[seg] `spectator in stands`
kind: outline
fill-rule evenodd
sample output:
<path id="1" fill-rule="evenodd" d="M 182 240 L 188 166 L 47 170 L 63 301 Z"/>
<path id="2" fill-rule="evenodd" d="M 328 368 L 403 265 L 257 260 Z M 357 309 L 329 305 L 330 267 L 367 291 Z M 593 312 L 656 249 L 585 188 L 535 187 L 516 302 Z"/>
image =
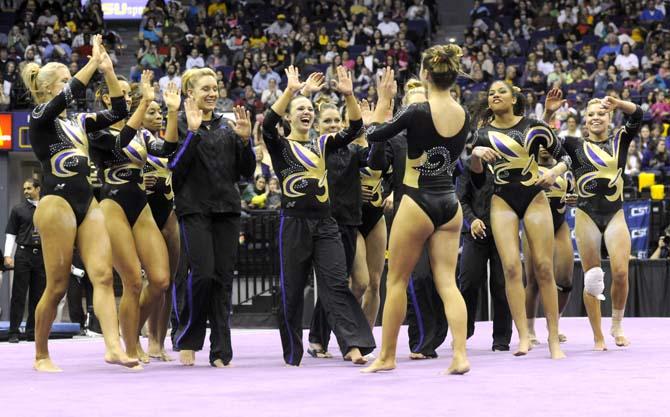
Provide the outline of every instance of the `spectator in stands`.
<path id="1" fill-rule="evenodd" d="M 254 91 L 258 94 L 262 94 L 269 86 L 270 80 L 275 80 L 277 84 L 281 81 L 281 77 L 275 72 L 272 69 L 268 68 L 267 64 L 264 63 L 260 65 L 259 70 L 254 76 L 252 80 L 252 86 Z"/>
<path id="2" fill-rule="evenodd" d="M 148 19 L 146 25 L 140 34 L 142 39 L 147 39 L 153 43 L 159 43 L 162 37 L 161 30 L 156 27 L 155 21 L 153 17 Z"/>
<path id="3" fill-rule="evenodd" d="M 641 127 L 639 135 L 639 147 L 642 151 L 646 150 L 651 140 L 651 132 L 649 126 L 645 124 Z"/>
<path id="4" fill-rule="evenodd" d="M 266 107 L 272 105 L 280 97 L 283 92 L 278 87 L 278 83 L 280 82 L 273 78 L 268 81 L 268 87 L 262 92 L 261 97 L 261 101 Z"/>
<path id="5" fill-rule="evenodd" d="M 216 44 L 212 46 L 212 52 L 207 58 L 206 65 L 211 68 L 216 68 L 228 65 L 228 58 L 222 51 L 220 45 Z"/>
<path id="6" fill-rule="evenodd" d="M 242 194 L 242 206 L 246 209 L 261 209 L 265 207 L 267 197 L 266 188 L 266 178 L 262 175 L 256 175 L 254 179 L 254 183 L 248 185 Z"/>
<path id="7" fill-rule="evenodd" d="M 274 22 L 267 28 L 266 33 L 269 35 L 273 34 L 281 38 L 287 37 L 293 31 L 293 27 L 290 23 L 286 22 L 286 17 L 283 13 L 277 14 L 277 20 Z"/>
<path id="8" fill-rule="evenodd" d="M 665 228 L 662 234 L 659 238 L 657 248 L 652 254 L 649 259 L 666 259 L 670 258 L 670 226 Z"/>
<path id="9" fill-rule="evenodd" d="M 148 40 L 144 40 L 144 47 L 139 50 L 137 56 L 139 64 L 143 66 L 144 69 L 159 69 L 161 66 L 163 58 L 158 54 L 156 45 Z"/>
<path id="10" fill-rule="evenodd" d="M 171 64 L 167 66 L 166 75 L 162 76 L 158 81 L 160 88 L 160 95 L 161 97 L 167 88 L 169 83 L 174 83 L 178 89 L 181 89 L 181 78 L 177 71 L 177 68 L 175 64 Z"/>
<path id="11" fill-rule="evenodd" d="M 234 106 L 234 102 L 228 96 L 228 92 L 224 82 L 222 81 L 218 81 L 219 96 L 216 103 L 216 112 L 228 112 L 232 111 Z"/>
<path id="12" fill-rule="evenodd" d="M 623 43 L 621 46 L 621 51 L 617 56 L 614 64 L 619 71 L 628 73 L 631 70 L 639 68 L 639 59 L 636 54 L 631 53 L 631 47 L 629 43 Z"/>
<path id="13" fill-rule="evenodd" d="M 231 34 L 226 41 L 226 44 L 229 50 L 235 52 L 244 48 L 245 41 L 247 41 L 247 45 L 249 45 L 248 41 L 241 31 L 240 27 L 236 27 L 232 29 Z"/>
<path id="14" fill-rule="evenodd" d="M 181 68 L 185 62 L 182 57 L 180 53 L 179 48 L 175 45 L 171 45 L 169 49 L 168 55 L 164 58 L 163 65 L 166 70 L 168 65 L 175 65 L 177 69 L 177 72 L 181 73 Z"/>
<path id="15" fill-rule="evenodd" d="M 648 147 L 644 154 L 642 162 L 642 169 L 645 171 L 654 171 L 662 174 L 666 169 L 670 168 L 670 155 L 666 149 L 666 144 L 665 140 L 656 140 L 653 146 Z"/>
<path id="16" fill-rule="evenodd" d="M 25 51 L 29 44 L 29 40 L 25 33 L 16 25 L 13 25 L 7 37 L 7 47 L 15 47 L 21 54 Z"/>
<path id="17" fill-rule="evenodd" d="M 72 52 L 70 46 L 64 42 L 62 42 L 59 33 L 54 33 L 51 37 L 51 42 L 45 47 L 43 55 L 45 61 L 50 62 L 56 62 L 65 63 L 69 62 L 69 58 Z"/>
<path id="18" fill-rule="evenodd" d="M 400 32 L 400 28 L 397 23 L 391 20 L 392 15 L 391 12 L 385 12 L 384 14 L 383 21 L 378 24 L 377 28 L 381 33 L 384 38 L 390 38 L 396 36 Z"/>
<path id="19" fill-rule="evenodd" d="M 11 83 L 4 79 L 4 74 L 0 71 L 0 111 L 6 111 L 9 109 L 11 102 Z"/>
<path id="20" fill-rule="evenodd" d="M 611 33 L 606 37 L 607 44 L 601 47 L 596 58 L 601 59 L 606 55 L 616 55 L 620 53 L 621 47 L 618 39 L 616 35 Z"/>
<path id="21" fill-rule="evenodd" d="M 271 210 L 279 210 L 281 207 L 281 199 L 282 195 L 280 186 L 278 178 L 274 176 L 270 178 L 268 185 L 268 190 L 266 204 L 266 209 Z"/>
<path id="22" fill-rule="evenodd" d="M 197 48 L 192 48 L 190 53 L 186 61 L 186 67 L 185 65 L 186 70 L 194 68 L 201 68 L 205 67 L 205 64 L 203 58 L 200 54 Z"/>
<path id="23" fill-rule="evenodd" d="M 624 173 L 629 176 L 634 176 L 638 175 L 641 169 L 642 165 L 642 155 L 638 148 L 637 140 L 636 142 L 635 140 L 630 143 L 628 152 L 628 156 Z"/>
<path id="24" fill-rule="evenodd" d="M 643 23 L 648 23 L 648 24 L 656 22 L 660 22 L 664 20 L 665 16 L 663 12 L 657 8 L 655 2 L 652 0 L 647 0 L 647 6 L 642 12 L 640 16 L 640 21 Z"/>
<path id="25" fill-rule="evenodd" d="M 35 63 L 42 66 L 42 59 L 36 46 L 30 44 L 26 49 L 24 53 L 24 58 L 19 64 L 19 73 L 27 63 Z"/>
<path id="26" fill-rule="evenodd" d="M 654 102 L 649 109 L 651 113 L 654 123 L 670 123 L 670 91 L 659 91 L 655 95 Z"/>
<path id="27" fill-rule="evenodd" d="M 569 115 L 566 120 L 564 129 L 559 132 L 558 136 L 562 139 L 569 136 L 570 137 L 582 138 L 582 132 L 579 127 L 579 123 L 576 115 Z"/>

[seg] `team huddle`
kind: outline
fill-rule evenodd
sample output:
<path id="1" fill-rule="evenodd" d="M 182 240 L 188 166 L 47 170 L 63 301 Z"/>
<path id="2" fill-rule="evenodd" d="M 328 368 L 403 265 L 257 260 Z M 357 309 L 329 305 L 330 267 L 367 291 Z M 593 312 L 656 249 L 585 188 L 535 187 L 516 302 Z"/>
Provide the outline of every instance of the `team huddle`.
<path id="1" fill-rule="evenodd" d="M 583 300 L 594 335 L 595 350 L 607 350 L 601 324 L 600 301 L 604 299 L 604 273 L 600 266 L 601 240 L 607 245 L 612 269 L 612 335 L 617 346 L 629 345 L 621 326 L 628 292 L 628 261 L 631 243 L 622 208 L 623 175 L 628 149 L 642 122 L 642 110 L 635 104 L 608 96 L 588 102 L 585 121 L 588 137 L 559 139 L 548 123 L 563 103 L 561 90 L 548 92 L 544 121 L 524 117 L 524 96 L 506 81 L 493 81 L 477 115 L 461 106 L 451 91 L 461 73 L 461 48 L 452 44 L 434 46 L 422 52 L 420 76 L 407 84 L 400 109 L 393 113 L 398 89 L 393 70 L 386 68 L 377 83 L 377 103 L 356 100 L 351 75 L 340 65 L 334 86 L 346 105 L 341 110 L 332 103 L 314 104 L 310 95 L 322 89 L 326 77 L 315 72 L 302 82 L 297 67 L 286 68 L 286 87 L 264 116 L 261 135 L 282 191 L 279 232 L 280 282 L 279 332 L 286 366 L 300 366 L 304 351 L 302 329 L 304 289 L 313 268 L 318 292 L 306 353 L 316 358 L 329 358 L 328 343 L 333 332 L 344 359 L 365 367 L 365 373 L 395 369 L 398 332 L 407 315 L 408 288 L 416 302 L 412 278 L 418 268 L 430 269 L 437 306 L 430 315 L 445 316 L 451 328 L 453 353 L 447 373 L 463 374 L 471 370 L 465 342 L 472 333 L 473 312 L 456 283 L 456 268 L 465 213 L 456 191 L 456 176 L 476 190 L 490 185 L 490 229 L 503 271 L 506 303 L 520 339 L 514 355 L 525 356 L 537 342 L 533 326 L 539 293 L 547 323 L 550 358 L 563 359 L 558 320 L 572 289 L 572 253 L 569 229 L 564 217 L 567 195 L 576 194 L 575 236 L 584 272 Z M 33 217 L 41 238 L 48 285 L 35 311 L 36 370 L 50 372 L 61 371 L 49 356 L 48 339 L 58 304 L 67 290 L 73 251 L 78 250 L 94 288 L 94 309 L 105 337 L 105 361 L 139 370 L 151 357 L 171 361 L 163 346 L 172 315 L 172 345 L 183 365 L 194 365 L 196 352 L 202 350 L 209 321 L 211 366 L 230 367 L 233 356 L 230 323 L 232 287 L 240 227 L 239 177 L 252 177 L 256 164 L 250 116 L 242 107 L 234 108 L 234 122 L 213 111 L 218 95 L 216 74 L 210 68 L 193 68 L 183 73 L 181 90 L 171 83 L 164 93 L 167 124 L 155 99 L 151 71 L 142 73 L 139 102 L 130 98 L 131 85 L 117 77 L 99 35 L 94 36 L 90 61 L 72 77 L 65 64 L 26 65 L 22 76 L 35 101 L 29 128 L 32 147 L 43 168 L 42 198 Z M 69 103 L 81 96 L 97 70 L 105 77 L 97 96 L 103 110 L 93 113 L 68 114 Z M 380 351 L 375 359 L 373 330 L 380 304 L 379 287 L 388 246 L 388 266 Z M 392 177 L 394 221 L 387 239 L 381 184 L 384 177 Z M 98 202 L 89 183 L 90 160 L 97 166 L 103 186 Z M 414 360 L 437 356 L 421 336 L 412 351 Z M 112 285 L 112 269 L 119 273 L 124 287 L 118 315 Z M 483 222 L 466 221 L 474 240 L 488 234 Z M 611 112 L 618 109 L 628 116 L 624 125 L 611 131 Z M 149 324 L 149 350 L 145 353 L 138 339 L 145 322 Z M 174 282 L 181 252 L 188 273 Z M 141 283 L 144 269 L 149 285 Z"/>

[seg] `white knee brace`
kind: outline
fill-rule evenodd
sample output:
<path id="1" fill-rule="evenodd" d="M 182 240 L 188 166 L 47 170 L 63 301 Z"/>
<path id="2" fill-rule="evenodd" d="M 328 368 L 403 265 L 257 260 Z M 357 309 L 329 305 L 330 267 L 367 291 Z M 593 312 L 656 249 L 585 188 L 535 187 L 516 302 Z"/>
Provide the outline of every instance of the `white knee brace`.
<path id="1" fill-rule="evenodd" d="M 601 267 L 597 267 L 589 270 L 585 272 L 584 277 L 584 287 L 586 292 L 600 300 L 605 300 L 605 296 L 603 295 L 604 287 L 604 272 Z"/>

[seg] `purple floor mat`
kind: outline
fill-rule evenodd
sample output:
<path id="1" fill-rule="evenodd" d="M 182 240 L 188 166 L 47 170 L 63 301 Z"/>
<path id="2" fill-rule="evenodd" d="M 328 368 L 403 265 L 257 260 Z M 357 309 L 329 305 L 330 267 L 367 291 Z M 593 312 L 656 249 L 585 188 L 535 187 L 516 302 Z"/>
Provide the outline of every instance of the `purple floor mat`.
<path id="1" fill-rule="evenodd" d="M 563 346 L 568 358 L 562 361 L 550 361 L 546 342 L 519 359 L 508 352 L 491 352 L 491 323 L 478 323 L 476 335 L 467 343 L 472 371 L 464 376 L 445 376 L 440 373 L 448 367 L 451 355 L 448 342 L 439 349 L 440 359 L 409 361 L 406 328 L 400 331 L 398 370 L 376 375 L 360 375 L 359 368 L 340 359 L 317 360 L 305 355 L 302 368 L 284 368 L 278 330 L 233 330 L 234 369 L 214 369 L 209 366 L 206 352 L 199 353 L 195 368 L 185 368 L 175 363 L 152 362 L 140 373 L 103 363 L 103 339 L 56 340 L 50 343 L 53 360 L 65 370 L 59 374 L 41 374 L 31 370 L 34 344 L 23 342 L 17 345 L 0 344 L 0 417 L 110 416 L 126 417 L 181 416 L 359 416 L 363 417 L 390 416 L 456 416 L 461 417 L 488 416 L 607 416 L 670 416 L 670 356 L 669 352 L 670 319 L 642 318 L 624 320 L 624 327 L 632 345 L 627 348 L 616 348 L 611 337 L 607 339 L 610 350 L 603 353 L 591 351 L 592 337 L 587 319 L 566 318 L 561 321 L 561 330 L 569 339 Z M 536 323 L 540 340 L 546 339 L 543 319 Z M 609 329 L 609 319 L 603 319 L 603 329 Z M 382 329 L 376 328 L 375 334 L 379 343 Z M 333 340 L 330 350 L 337 355 L 336 345 Z"/>

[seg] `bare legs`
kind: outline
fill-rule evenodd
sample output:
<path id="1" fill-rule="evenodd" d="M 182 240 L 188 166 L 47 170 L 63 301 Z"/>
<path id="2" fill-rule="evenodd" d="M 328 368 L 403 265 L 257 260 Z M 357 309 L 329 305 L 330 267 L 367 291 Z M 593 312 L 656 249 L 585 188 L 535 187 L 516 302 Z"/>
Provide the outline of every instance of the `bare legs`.
<path id="1" fill-rule="evenodd" d="M 93 306 L 102 329 L 106 347 L 105 361 L 130 367 L 137 365 L 137 361 L 130 358 L 123 352 L 119 339 L 118 325 L 114 295 L 112 284 L 111 251 L 110 242 L 105 228 L 103 215 L 97 203 L 93 201 L 83 222 L 77 230 L 76 219 L 71 207 L 65 200 L 57 196 L 48 196 L 42 199 L 35 213 L 35 225 L 40 230 L 47 280 L 47 285 L 43 295 L 36 309 L 35 339 L 36 343 L 36 357 L 34 366 L 37 371 L 56 372 L 61 371 L 51 360 L 48 349 L 48 338 L 55 316 L 58 303 L 62 298 L 67 288 L 74 244 L 78 245 L 86 269 L 94 288 Z"/>
<path id="2" fill-rule="evenodd" d="M 574 266 L 574 257 L 569 226 L 565 221 L 555 234 L 554 241 L 554 261 L 553 259 L 555 283 L 559 289 L 558 294 L 558 302 L 559 316 L 563 311 L 569 300 L 572 283 L 572 277 Z M 524 268 L 526 283 L 525 291 L 526 295 L 526 312 L 528 321 L 529 335 L 531 345 L 537 345 L 538 341 L 535 334 L 534 324 L 534 320 L 538 313 L 539 299 L 539 290 L 532 266 L 533 262 L 532 257 L 525 233 L 524 232 L 523 238 Z M 566 337 L 559 333 L 559 341 L 562 343 L 566 341 Z"/>
<path id="3" fill-rule="evenodd" d="M 611 291 L 613 312 L 617 310 L 621 311 L 625 309 L 625 305 L 628 293 L 628 267 L 631 245 L 629 233 L 622 210 L 615 214 L 607 227 L 604 236 L 608 251 L 610 255 L 610 262 L 612 273 L 612 284 Z M 575 229 L 577 244 L 584 272 L 600 267 L 600 253 L 602 236 L 598 228 L 590 217 L 581 210 L 576 210 Z M 601 311 L 600 300 L 584 291 L 583 296 L 584 303 L 594 335 L 594 350 L 607 350 L 601 325 Z M 613 313 L 613 327 L 611 332 L 615 339 L 616 346 L 625 346 L 629 344 L 623 333 L 620 319 L 615 322 Z"/>
<path id="4" fill-rule="evenodd" d="M 534 274 L 537 280 L 547 320 L 549 335 L 549 346 L 552 358 L 559 359 L 565 357 L 560 348 L 558 336 L 558 306 L 555 283 L 553 273 L 553 233 L 551 215 L 546 196 L 542 193 L 537 194 L 528 207 L 524 216 L 524 224 L 528 240 L 529 252 L 532 258 L 532 266 Z M 519 226 L 519 220 L 516 214 L 503 199 L 493 195 L 491 206 L 491 220 L 494 237 L 497 243 L 497 248 L 500 255 L 506 282 L 506 291 L 511 313 L 519 334 L 520 343 L 519 348 L 515 355 L 525 355 L 530 348 L 530 344 L 525 307 L 525 294 L 521 277 L 521 265 L 518 236 Z"/>
<path id="5" fill-rule="evenodd" d="M 425 241 L 429 239 L 431 260 L 435 259 L 437 263 L 434 273 L 439 292 L 445 303 L 445 310 L 452 325 L 452 332 L 454 336 L 454 356 L 448 372 L 455 373 L 466 373 L 470 368 L 465 355 L 466 325 L 466 309 L 462 297 L 455 284 L 455 270 L 458 241 L 462 219 L 460 208 L 457 215 L 448 223 L 436 231 L 431 221 L 422 209 L 409 196 L 404 196 L 402 200 L 391 231 L 386 300 L 383 318 L 382 343 L 380 355 L 364 372 L 374 372 L 394 369 L 396 365 L 396 354 L 398 333 L 406 314 L 406 290 L 409 277 L 423 249 Z M 452 253 L 445 257 L 444 251 L 450 248 Z"/>
<path id="6" fill-rule="evenodd" d="M 354 269 L 354 275 L 358 271 L 356 267 L 359 262 L 362 264 L 362 271 L 369 276 L 368 286 L 363 296 L 362 305 L 363 311 L 372 329 L 374 327 L 379 309 L 380 303 L 380 296 L 379 289 L 385 262 L 385 254 L 387 243 L 387 232 L 385 218 L 382 216 L 373 229 L 365 239 L 359 234 L 357 248 L 361 248 L 361 252 L 357 250 L 357 254 Z"/>
<path id="7" fill-rule="evenodd" d="M 150 357 L 157 358 L 164 361 L 171 361 L 172 359 L 165 350 L 164 346 L 172 305 L 169 292 L 165 292 L 161 300 L 156 303 L 155 307 L 149 317 L 149 342 L 148 353 Z M 172 212 L 161 232 L 165 241 L 167 246 L 170 268 L 170 282 L 174 283 L 174 277 L 178 267 L 180 252 L 180 242 L 179 229 L 176 214 Z"/>
<path id="8" fill-rule="evenodd" d="M 110 238 L 115 268 L 121 277 L 124 288 L 120 306 L 120 322 L 127 354 L 132 358 L 138 358 L 138 337 L 141 326 L 148 316 L 152 304 L 165 290 L 169 282 L 169 268 L 167 258 L 167 250 L 162 236 L 158 230 L 152 217 L 148 204 L 143 210 L 132 229 L 122 208 L 114 200 L 106 199 L 100 203 L 104 211 L 105 222 Z M 143 291 L 141 277 L 141 258 L 150 284 Z"/>

